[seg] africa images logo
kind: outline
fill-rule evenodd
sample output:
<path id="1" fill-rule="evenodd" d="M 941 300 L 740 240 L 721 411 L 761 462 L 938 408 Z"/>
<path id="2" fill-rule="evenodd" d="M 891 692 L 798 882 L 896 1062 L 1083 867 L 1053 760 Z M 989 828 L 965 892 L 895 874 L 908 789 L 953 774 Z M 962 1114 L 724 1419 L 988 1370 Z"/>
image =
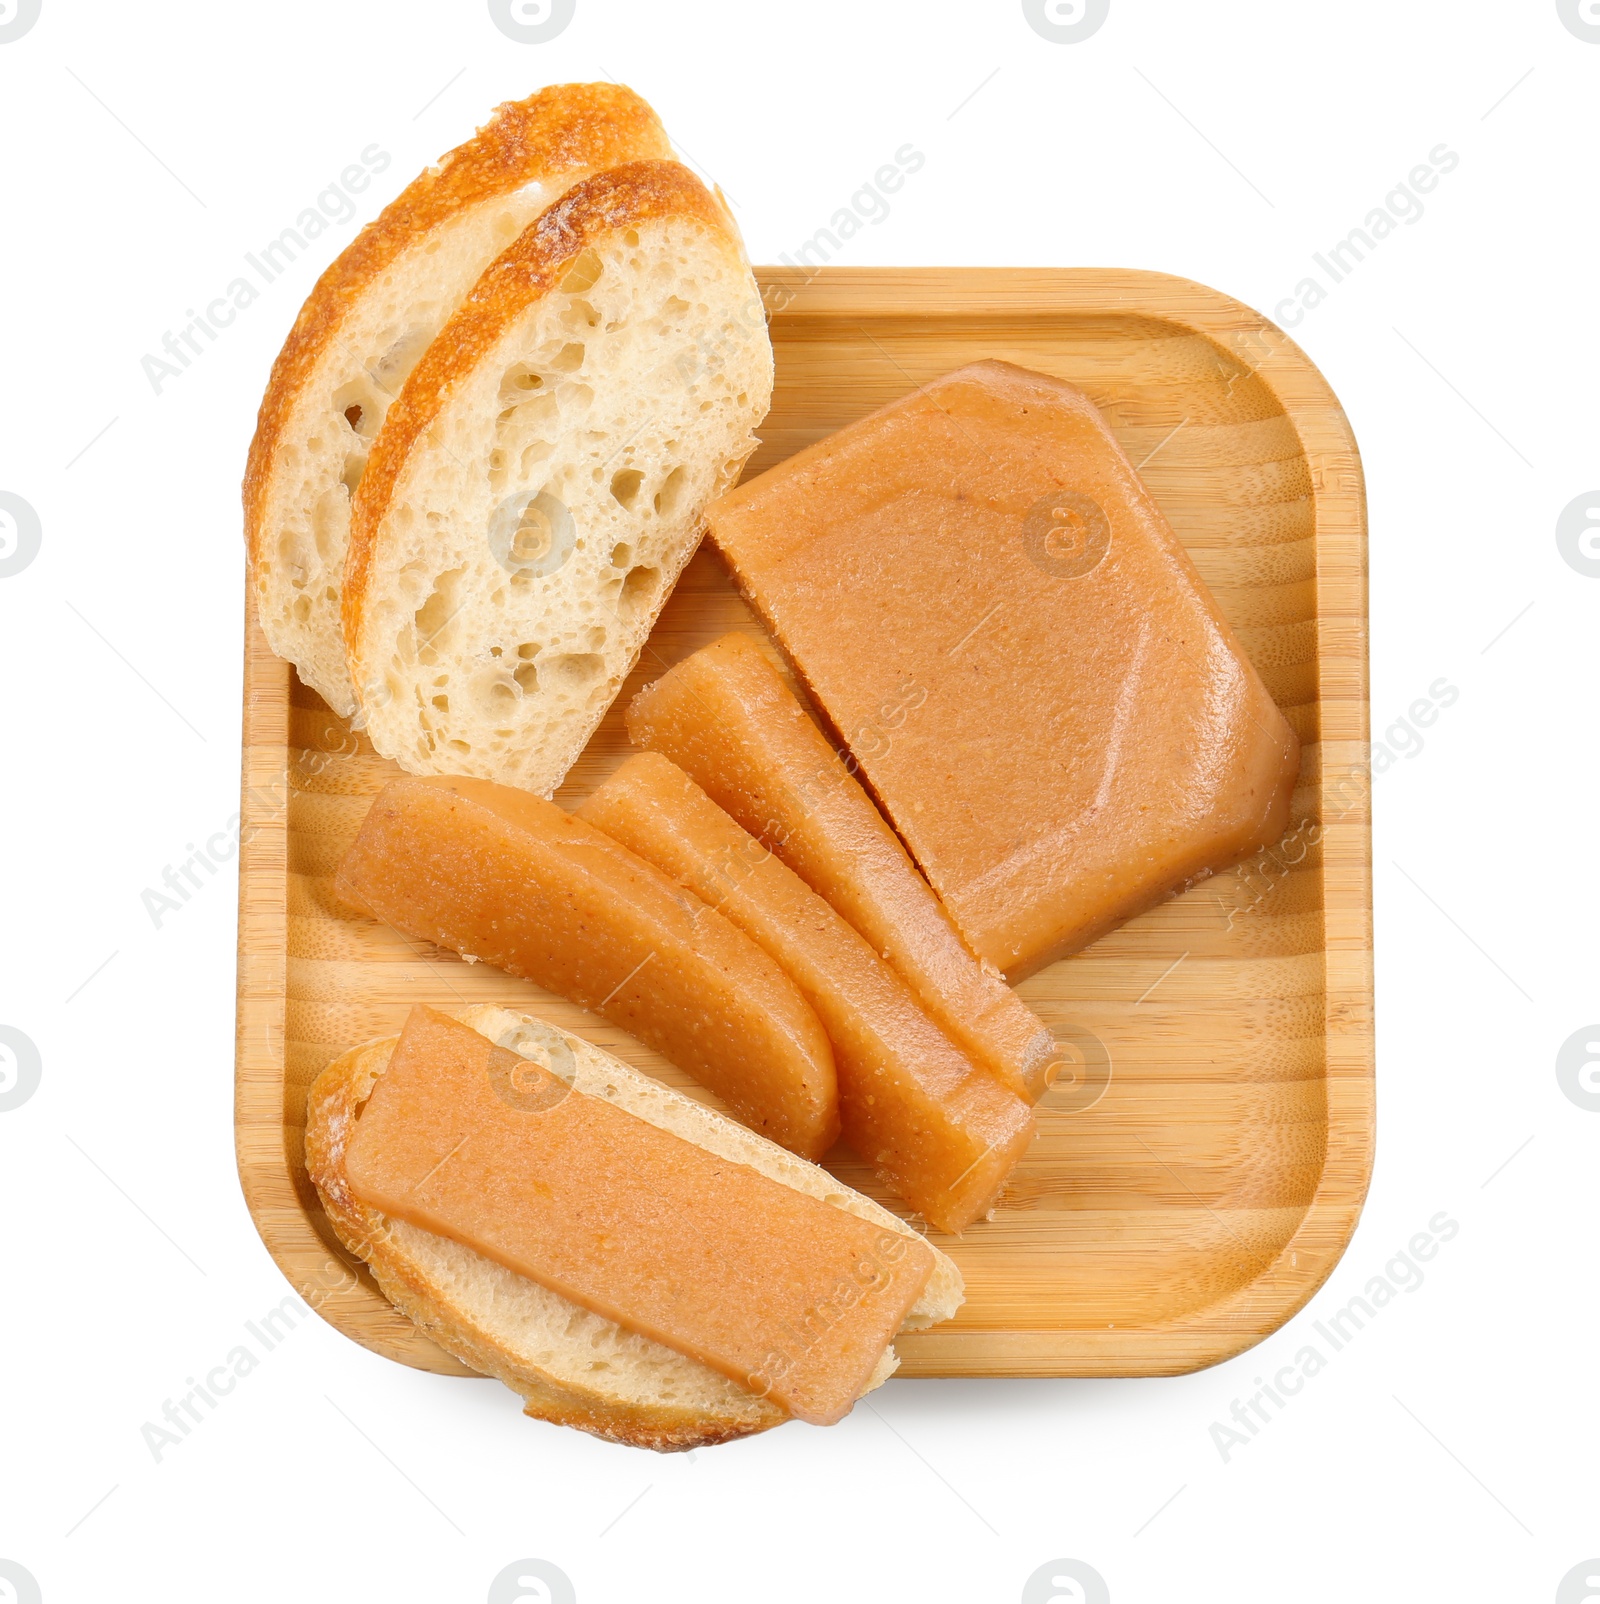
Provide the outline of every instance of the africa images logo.
<path id="1" fill-rule="evenodd" d="M 29 32 L 39 20 L 42 0 L 0 0 L 0 44 L 11 43 L 21 38 Z"/>
<path id="2" fill-rule="evenodd" d="M 0 1113 L 10 1112 L 21 1107 L 30 1100 L 38 1089 L 42 1078 L 42 1062 L 38 1048 L 26 1034 L 8 1025 L 0 1025 Z"/>
<path id="3" fill-rule="evenodd" d="M 1030 27 L 1042 38 L 1053 43 L 1079 43 L 1089 38 L 1103 26 L 1109 14 L 1110 0 L 1022 0 L 1023 13 Z"/>
<path id="4" fill-rule="evenodd" d="M 1586 577 L 1600 577 L 1600 491 L 1590 491 L 1577 496 L 1562 509 L 1556 524 L 1556 543 L 1563 560 L 1576 572 Z"/>
<path id="5" fill-rule="evenodd" d="M 1556 9 L 1563 26 L 1576 38 L 1587 43 L 1600 43 L 1600 0 L 1556 0 Z"/>
<path id="6" fill-rule="evenodd" d="M 550 1562 L 534 1557 L 513 1562 L 498 1573 L 493 1580 L 487 1593 L 487 1604 L 576 1604 L 576 1592 L 565 1572 Z"/>
<path id="7" fill-rule="evenodd" d="M 0 578 L 12 577 L 24 571 L 38 555 L 42 542 L 42 531 L 39 517 L 31 505 L 21 497 L 7 491 L 0 491 Z"/>
<path id="8" fill-rule="evenodd" d="M 489 13 L 496 27 L 508 38 L 519 43 L 546 43 L 558 37 L 573 20 L 577 0 L 488 0 Z"/>
<path id="9" fill-rule="evenodd" d="M 1600 1025 L 1589 1025 L 1575 1032 L 1564 1041 L 1556 1056 L 1556 1072 L 1558 1083 L 1563 1093 L 1573 1105 L 1588 1112 L 1600 1112 Z"/>
<path id="10" fill-rule="evenodd" d="M 1034 503 L 1024 518 L 1023 533 L 1025 551 L 1035 567 L 1052 578 L 1070 579 L 1082 577 L 1098 566 L 1111 548 L 1111 527 L 1102 506 L 1092 498 L 1080 493 L 1060 490 L 1051 492 Z"/>
<path id="11" fill-rule="evenodd" d="M 1110 1592 L 1099 1571 L 1079 1560 L 1063 1558 L 1050 1561 L 1040 1567 L 1029 1577 L 1022 1590 L 1021 1604 L 1110 1604 Z"/>
<path id="12" fill-rule="evenodd" d="M 0 1597 L 15 1604 L 41 1604 L 41 1588 L 32 1573 L 15 1561 L 0 1558 L 0 1586 L 4 1586 L 5 1592 Z"/>

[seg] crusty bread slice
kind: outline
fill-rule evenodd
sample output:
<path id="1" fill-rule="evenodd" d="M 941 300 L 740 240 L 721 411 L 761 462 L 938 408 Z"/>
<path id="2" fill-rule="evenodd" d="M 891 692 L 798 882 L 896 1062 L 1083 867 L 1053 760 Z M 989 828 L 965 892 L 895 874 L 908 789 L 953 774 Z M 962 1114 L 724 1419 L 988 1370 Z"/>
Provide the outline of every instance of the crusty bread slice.
<path id="1" fill-rule="evenodd" d="M 326 270 L 308 298 L 273 368 L 252 444 L 244 487 L 246 533 L 259 614 L 268 641 L 343 716 L 354 710 L 338 608 L 348 531 L 350 499 L 386 412 L 414 363 L 498 252 L 575 181 L 618 163 L 672 155 L 666 136 L 649 105 L 624 87 L 600 83 L 552 86 L 522 101 L 503 104 L 477 135 L 417 178 Z"/>
<path id="2" fill-rule="evenodd" d="M 365 726 L 376 749 L 413 773 L 447 772 L 495 780 L 547 795 L 558 785 L 622 685 L 662 604 L 700 538 L 703 507 L 738 478 L 770 400 L 773 361 L 761 302 L 735 227 L 718 201 L 680 164 L 652 160 L 617 167 L 574 186 L 496 259 L 411 373 L 375 444 L 354 502 L 343 598 L 346 648 Z"/>
<path id="3" fill-rule="evenodd" d="M 525 1399 L 525 1413 L 625 1444 L 667 1451 L 706 1446 L 768 1429 L 788 1418 L 783 1411 L 703 1364 L 603 1318 L 453 1241 L 361 1205 L 349 1190 L 343 1161 L 354 1124 L 396 1042 L 391 1038 L 353 1049 L 327 1067 L 311 1088 L 306 1121 L 306 1165 L 339 1240 L 368 1263 L 385 1295 L 432 1339 L 471 1367 L 498 1379 Z M 818 1168 L 702 1105 L 627 1067 L 590 1043 L 509 1010 L 482 1005 L 455 1016 L 494 1041 L 557 1070 L 587 1095 L 605 1097 L 637 1116 L 725 1158 L 884 1227 L 911 1236 L 911 1227 Z M 962 1278 L 952 1261 L 935 1249 L 935 1270 L 902 1329 L 919 1329 L 951 1317 L 963 1300 Z M 898 1362 L 889 1348 L 869 1384 L 875 1388 L 892 1373 Z"/>

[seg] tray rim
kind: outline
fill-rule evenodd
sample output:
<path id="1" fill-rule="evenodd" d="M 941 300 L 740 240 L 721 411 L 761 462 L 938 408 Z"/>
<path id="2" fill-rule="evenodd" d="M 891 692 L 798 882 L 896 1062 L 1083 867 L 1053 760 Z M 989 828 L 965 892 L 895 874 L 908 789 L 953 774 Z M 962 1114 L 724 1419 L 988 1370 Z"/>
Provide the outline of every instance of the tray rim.
<path id="1" fill-rule="evenodd" d="M 1190 328 L 1245 363 L 1275 396 L 1299 439 L 1311 474 L 1315 518 L 1318 739 L 1316 785 L 1322 829 L 1324 1004 L 1328 1146 L 1316 1189 L 1294 1233 L 1256 1278 L 1219 1301 L 1159 1326 L 1102 1332 L 938 1329 L 898 1339 L 902 1376 L 1142 1376 L 1191 1372 L 1233 1357 L 1283 1327 L 1327 1279 L 1352 1237 L 1370 1183 L 1375 1137 L 1370 821 L 1366 795 L 1351 803 L 1338 787 L 1360 768 L 1369 749 L 1368 628 L 1365 491 L 1359 451 L 1344 410 L 1321 372 L 1287 334 L 1241 301 L 1186 278 L 1134 268 L 803 268 L 756 268 L 773 321 L 836 316 L 916 321 L 983 314 L 1130 315 Z M 239 1184 L 262 1242 L 293 1288 L 328 1322 L 360 1344 L 408 1366 L 446 1374 L 474 1376 L 383 1301 L 366 1271 L 322 1239 L 291 1169 L 284 1119 L 290 665 L 273 656 L 260 633 L 247 577 L 245 605 L 234 1128 Z"/>

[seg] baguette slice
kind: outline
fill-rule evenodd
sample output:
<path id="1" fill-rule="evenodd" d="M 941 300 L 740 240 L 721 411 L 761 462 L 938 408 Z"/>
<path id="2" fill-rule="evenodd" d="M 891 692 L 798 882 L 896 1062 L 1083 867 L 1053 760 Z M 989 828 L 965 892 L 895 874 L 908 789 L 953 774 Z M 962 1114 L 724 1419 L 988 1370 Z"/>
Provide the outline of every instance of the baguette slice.
<path id="1" fill-rule="evenodd" d="M 306 1115 L 307 1169 L 340 1242 L 367 1262 L 384 1294 L 442 1348 L 523 1396 L 526 1414 L 629 1445 L 669 1452 L 706 1446 L 769 1429 L 789 1417 L 777 1406 L 750 1393 L 712 1368 L 607 1320 L 450 1239 L 383 1215 L 356 1200 L 345 1177 L 345 1152 L 357 1118 L 396 1042 L 392 1037 L 353 1049 L 326 1067 L 311 1089 Z M 884 1227 L 911 1236 L 912 1228 L 820 1169 L 618 1061 L 582 1039 L 502 1008 L 483 1006 L 455 1016 L 498 1043 L 544 1063 L 553 1036 L 572 1051 L 572 1084 L 727 1159 Z M 903 1329 L 920 1329 L 949 1318 L 964 1300 L 960 1271 L 937 1249 L 935 1270 Z M 870 1382 L 875 1388 L 892 1373 L 898 1362 L 890 1348 Z"/>
<path id="2" fill-rule="evenodd" d="M 497 252 L 577 180 L 618 163 L 672 155 L 667 137 L 649 106 L 627 88 L 603 83 L 552 86 L 525 100 L 503 104 L 477 135 L 413 181 L 324 273 L 307 300 L 273 368 L 252 443 L 244 487 L 246 535 L 260 619 L 269 642 L 341 716 L 355 710 L 338 610 L 352 495 L 387 410 L 409 370 Z"/>
<path id="3" fill-rule="evenodd" d="M 652 160 L 618 167 L 577 184 L 496 259 L 411 373 L 375 444 L 355 498 L 343 594 L 345 641 L 362 716 L 376 750 L 412 773 L 451 773 L 499 781 L 547 796 L 556 788 L 622 685 L 663 602 L 700 538 L 703 507 L 738 478 L 770 399 L 773 361 L 762 306 L 736 230 L 718 201 L 680 164 Z"/>

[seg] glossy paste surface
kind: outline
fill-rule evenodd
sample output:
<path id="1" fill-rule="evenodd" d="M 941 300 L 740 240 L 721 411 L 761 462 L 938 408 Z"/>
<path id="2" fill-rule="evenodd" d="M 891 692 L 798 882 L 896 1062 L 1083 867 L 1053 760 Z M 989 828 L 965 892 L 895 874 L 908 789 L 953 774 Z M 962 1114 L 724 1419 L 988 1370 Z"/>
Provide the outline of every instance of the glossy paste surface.
<path id="1" fill-rule="evenodd" d="M 923 1242 L 859 1218 L 709 1152 L 602 1099 L 577 1092 L 548 1070 L 432 1009 L 417 1007 L 358 1120 L 345 1160 L 351 1189 L 369 1207 L 463 1243 L 593 1311 L 714 1367 L 805 1420 L 824 1425 L 840 1419 L 863 1389 L 933 1269 L 933 1253 Z"/>
<path id="2" fill-rule="evenodd" d="M 859 764 L 865 780 L 972 948 L 1015 979 L 1083 945 L 1199 875 L 1234 863 L 1282 836 L 1299 761 L 1298 743 L 1178 541 L 1093 404 L 1071 384 L 1005 363 L 986 360 L 958 370 L 818 442 L 722 498 L 709 512 L 710 530 L 746 593 Z"/>
<path id="3" fill-rule="evenodd" d="M 730 634 L 686 658 L 633 699 L 626 721 L 634 744 L 660 752 L 683 768 L 707 794 L 840 913 L 901 976 L 939 1027 L 1016 1093 L 1035 1099 L 1043 1090 L 1054 1047 L 1047 1030 L 995 973 L 976 961 L 905 849 L 775 669 L 746 636 Z"/>
<path id="4" fill-rule="evenodd" d="M 578 813 L 723 913 L 766 951 L 795 982 L 822 1020 L 834 1049 L 844 1139 L 910 1204 L 941 1230 L 957 1232 L 993 1208 L 1007 1176 L 1032 1139 L 1034 1124 L 1030 1106 L 973 1063 L 930 1021 L 909 991 L 859 934 L 779 860 L 710 800 L 681 769 L 657 753 L 645 752 L 628 759 L 581 807 Z"/>
<path id="5" fill-rule="evenodd" d="M 838 1136 L 837 1092 L 831 1048 L 816 1014 L 774 962 L 729 921 L 608 836 L 532 793 L 479 780 L 432 777 L 393 781 L 375 800 L 335 879 L 340 895 L 401 931 L 518 975 L 600 1014 L 655 1049 L 718 1095 L 752 1128 L 807 1158 L 819 1158 Z"/>

